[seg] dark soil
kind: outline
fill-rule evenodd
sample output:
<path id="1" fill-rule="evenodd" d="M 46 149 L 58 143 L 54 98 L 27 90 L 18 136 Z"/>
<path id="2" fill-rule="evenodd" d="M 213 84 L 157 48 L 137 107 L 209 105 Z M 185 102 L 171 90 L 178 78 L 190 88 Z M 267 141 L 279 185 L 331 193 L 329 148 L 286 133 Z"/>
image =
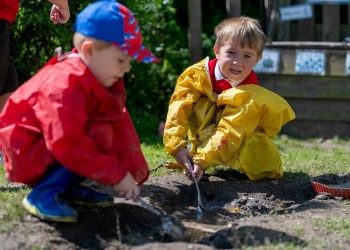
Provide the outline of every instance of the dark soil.
<path id="1" fill-rule="evenodd" d="M 303 181 L 280 180 L 276 181 L 269 180 L 253 182 L 248 180 L 240 174 L 230 171 L 223 172 L 221 176 L 212 176 L 204 178 L 199 184 L 205 209 L 201 215 L 197 210 L 197 194 L 195 185 L 182 174 L 177 174 L 159 177 L 151 177 L 141 188 L 142 197 L 149 204 L 165 215 L 159 216 L 137 203 L 117 198 L 115 206 L 108 208 L 94 209 L 78 208 L 79 214 L 79 219 L 77 224 L 47 223 L 27 214 L 7 232 L 0 233 L 0 249 L 153 249 L 168 249 L 172 250 L 189 249 L 226 249 L 263 246 L 277 243 L 298 245 L 302 248 L 315 249 L 350 249 L 350 237 L 343 237 L 335 232 L 328 233 L 313 222 L 318 219 L 327 218 L 350 218 L 350 205 L 349 200 L 335 197 L 327 194 L 318 194 L 314 191 L 308 178 Z M 164 222 L 170 222 L 171 229 L 183 230 L 184 236 L 180 239 Z M 113 194 L 112 190 L 90 183 L 91 186 L 109 193 Z"/>

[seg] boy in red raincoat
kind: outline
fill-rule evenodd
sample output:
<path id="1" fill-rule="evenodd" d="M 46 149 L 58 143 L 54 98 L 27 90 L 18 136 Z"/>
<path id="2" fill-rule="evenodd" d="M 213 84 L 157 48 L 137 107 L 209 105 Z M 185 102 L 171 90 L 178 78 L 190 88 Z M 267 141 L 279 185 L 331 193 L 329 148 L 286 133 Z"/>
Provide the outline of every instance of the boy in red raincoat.
<path id="1" fill-rule="evenodd" d="M 62 222 L 77 222 L 77 212 L 71 205 L 75 203 L 101 207 L 113 205 L 113 197 L 83 187 L 80 183 L 87 178 L 105 185 L 111 185 L 120 197 L 137 200 L 140 194 L 138 186 L 148 179 L 149 170 L 141 150 L 139 140 L 125 105 L 126 99 L 123 78 L 124 74 L 130 71 L 130 60 L 135 59 L 145 63 L 159 61 L 156 57 L 142 45 L 142 37 L 136 20 L 128 8 L 114 1 L 100 1 L 89 5 L 78 15 L 75 23 L 74 48 L 72 52 L 53 58 L 33 77 L 16 90 L 7 102 L 0 116 L 0 138 L 2 145 L 7 176 L 10 181 L 24 183 L 33 188 L 31 192 L 23 201 L 23 205 L 28 211 L 41 219 Z"/>

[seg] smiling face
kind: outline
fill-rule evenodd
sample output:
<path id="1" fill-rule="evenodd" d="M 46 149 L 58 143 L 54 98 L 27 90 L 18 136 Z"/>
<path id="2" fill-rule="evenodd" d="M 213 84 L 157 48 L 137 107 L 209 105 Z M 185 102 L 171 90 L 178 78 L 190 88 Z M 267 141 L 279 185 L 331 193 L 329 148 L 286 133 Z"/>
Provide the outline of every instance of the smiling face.
<path id="1" fill-rule="evenodd" d="M 258 63 L 262 56 L 258 56 L 258 52 L 257 49 L 246 47 L 242 47 L 241 43 L 235 40 L 228 40 L 219 47 L 217 44 L 214 47 L 214 51 L 218 60 L 219 65 L 222 73 L 224 77 L 230 81 L 235 82 L 241 81 L 245 79 L 251 72 L 254 66 Z"/>

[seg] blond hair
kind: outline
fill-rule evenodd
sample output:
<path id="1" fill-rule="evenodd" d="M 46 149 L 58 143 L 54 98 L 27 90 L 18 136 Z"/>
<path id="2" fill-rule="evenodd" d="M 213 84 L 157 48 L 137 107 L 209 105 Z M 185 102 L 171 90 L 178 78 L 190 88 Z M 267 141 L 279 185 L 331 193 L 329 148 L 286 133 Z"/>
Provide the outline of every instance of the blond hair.
<path id="1" fill-rule="evenodd" d="M 74 47 L 78 49 L 78 51 L 80 51 L 81 45 L 86 41 L 93 41 L 94 45 L 94 46 L 97 50 L 101 50 L 107 48 L 111 46 L 115 46 L 113 44 L 108 42 L 89 37 L 77 32 L 75 32 L 73 38 L 73 43 Z"/>
<path id="2" fill-rule="evenodd" d="M 245 48 L 246 47 L 257 50 L 259 56 L 261 56 L 264 48 L 265 44 L 268 40 L 266 36 L 262 30 L 258 20 L 248 17 L 242 16 L 240 17 L 236 17 L 227 19 L 223 21 L 215 27 L 215 31 L 216 41 L 215 43 L 219 48 L 223 46 L 226 41 L 230 40 L 234 40 L 240 43 L 241 47 Z"/>

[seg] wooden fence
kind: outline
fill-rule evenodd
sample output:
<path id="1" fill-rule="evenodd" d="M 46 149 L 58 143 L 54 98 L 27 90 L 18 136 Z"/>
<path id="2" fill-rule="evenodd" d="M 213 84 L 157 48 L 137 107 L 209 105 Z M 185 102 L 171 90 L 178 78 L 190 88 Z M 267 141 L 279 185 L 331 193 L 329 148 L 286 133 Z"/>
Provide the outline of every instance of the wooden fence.
<path id="1" fill-rule="evenodd" d="M 301 137 L 316 137 L 331 138 L 336 136 L 343 137 L 350 137 L 350 76 L 346 75 L 345 63 L 346 57 L 350 50 L 350 43 L 333 43 L 311 42 L 274 42 L 267 46 L 267 50 L 274 50 L 279 51 L 281 55 L 279 69 L 278 73 L 258 73 L 259 82 L 263 86 L 277 93 L 286 99 L 295 111 L 297 118 L 284 127 L 283 132 L 292 136 Z M 311 49 L 313 51 L 319 51 L 325 55 L 325 69 L 323 74 L 315 75 L 305 74 L 296 72 L 296 56 L 299 51 L 307 51 Z"/>
<path id="2" fill-rule="evenodd" d="M 266 22 L 265 23 L 268 36 L 274 41 L 316 41 L 337 42 L 341 42 L 350 36 L 350 0 L 348 4 L 317 4 L 311 5 L 313 16 L 310 18 L 305 19 L 282 22 L 281 23 L 278 8 L 288 6 L 292 3 L 297 4 L 301 4 L 305 2 L 304 0 L 295 1 L 287 0 L 268 0 L 270 8 L 265 9 L 266 17 Z M 273 11 L 277 11 L 277 15 L 273 15 Z M 278 4 L 274 6 L 272 2 L 277 2 Z"/>

